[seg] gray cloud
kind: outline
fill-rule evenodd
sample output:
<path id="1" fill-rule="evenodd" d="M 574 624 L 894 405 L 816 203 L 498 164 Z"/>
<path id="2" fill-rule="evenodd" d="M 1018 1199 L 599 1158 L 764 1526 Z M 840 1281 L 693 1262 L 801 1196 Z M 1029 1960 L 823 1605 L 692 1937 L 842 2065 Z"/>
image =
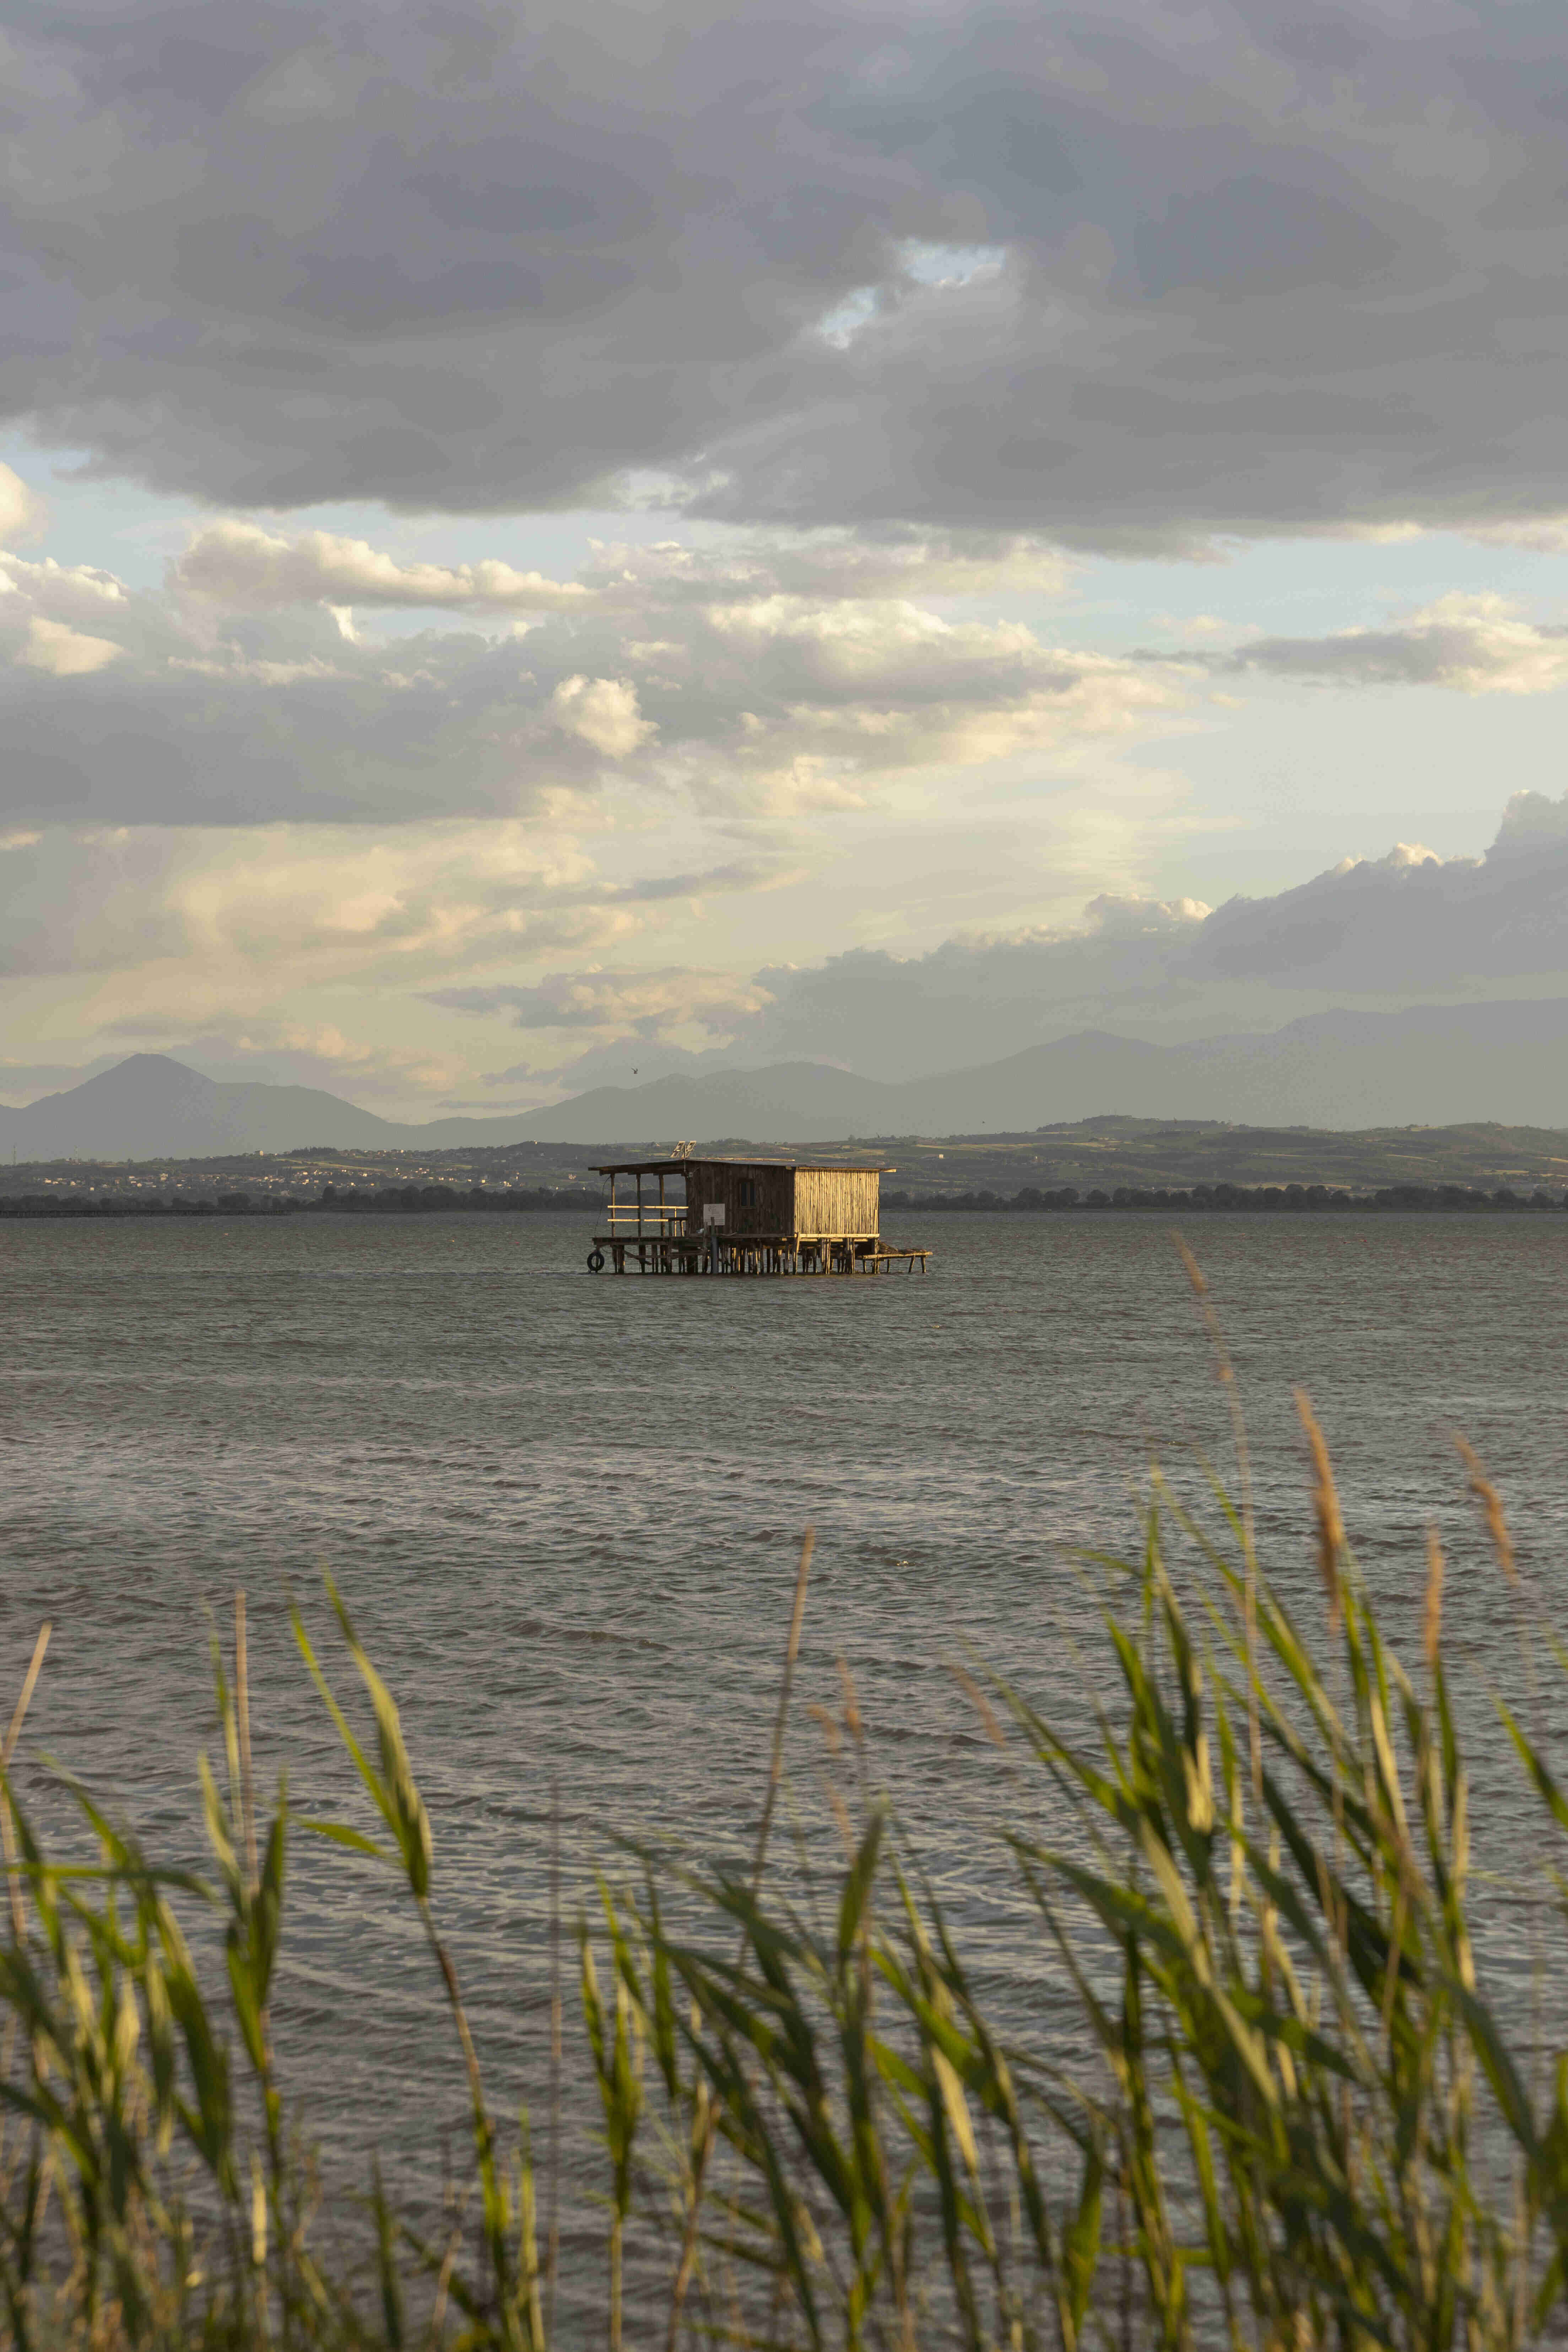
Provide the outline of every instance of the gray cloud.
<path id="1" fill-rule="evenodd" d="M 1213 533 L 1354 528 L 1396 520 L 1543 530 L 1563 506 L 1557 420 L 1568 403 L 1561 181 L 1568 56 L 1551 11 L 1344 2 L 1329 19 L 1285 0 L 959 6 L 890 17 L 837 0 L 668 0 L 656 11 L 515 11 L 459 0 L 435 16 L 407 0 L 131 0 L 110 12 L 11 4 L 7 331 L 0 412 L 156 485 L 243 507 L 370 496 L 406 509 L 516 509 L 606 499 L 651 476 L 706 512 L 737 519 L 1021 529 L 1102 548 L 1183 545 Z"/>
<path id="2" fill-rule="evenodd" d="M 592 1044 L 557 1076 L 571 1087 L 626 1076 L 632 1038 L 641 1073 L 823 1058 L 868 1074 L 900 1079 L 960 1067 L 1081 1030 L 1110 1027 L 1125 1034 L 1196 1036 L 1267 1026 L 1348 997 L 1384 1005 L 1568 985 L 1568 799 L 1516 793 L 1485 858 L 1442 860 L 1417 845 L 1400 845 L 1381 860 L 1348 861 L 1298 887 L 1264 899 L 1236 898 L 1220 907 L 1100 897 L 1074 929 L 952 939 L 921 957 L 859 948 L 811 966 L 770 966 L 749 976 L 624 970 L 588 976 L 563 971 L 536 988 L 447 990 L 433 1000 L 451 1009 L 505 1018 L 527 1032 L 574 1027 L 595 1033 Z"/>
<path id="3" fill-rule="evenodd" d="M 1213 910 L 1098 902 L 1086 931 L 1064 937 L 952 942 L 912 964 L 874 953 L 838 959 L 807 974 L 758 974 L 785 1011 L 765 1016 L 773 1031 L 837 1030 L 843 1059 L 853 1063 L 866 1035 L 928 1026 L 955 1046 L 963 1011 L 984 1013 L 989 1035 L 998 1019 L 1017 1044 L 1105 1022 L 1146 1034 L 1172 1021 L 1209 1027 L 1268 1020 L 1335 995 L 1407 1002 L 1568 978 L 1568 803 L 1530 793 L 1515 795 L 1486 857 L 1443 860 L 1418 847 L 1400 846 L 1381 860 L 1349 861 L 1294 889 L 1263 899 L 1235 898 Z M 1261 1012 L 1259 986 L 1274 994 L 1279 1010 Z"/>
<path id="4" fill-rule="evenodd" d="M 602 1030 L 616 1036 L 655 1041 L 673 1027 L 688 1027 L 726 1036 L 771 1003 L 768 992 L 758 982 L 738 982 L 733 975 L 678 966 L 617 971 L 593 967 L 552 974 L 538 985 L 441 989 L 427 992 L 426 1001 L 445 1009 L 477 1013 L 503 1013 L 521 1030 Z"/>
<path id="5" fill-rule="evenodd" d="M 1410 998 L 1568 972 L 1568 803 L 1522 793 L 1510 803 L 1498 837 L 1483 859 L 1441 859 L 1418 850 L 1398 849 L 1384 860 L 1350 863 L 1270 900 L 1233 900 L 1212 916 L 1177 966 L 1183 979 L 1216 979 Z"/>
<path id="6" fill-rule="evenodd" d="M 1199 904 L 1100 898 L 1087 908 L 1082 927 L 1063 934 L 1030 931 L 1001 939 L 953 939 L 923 957 L 901 958 L 881 950 L 855 949 L 815 966 L 774 965 L 752 974 L 628 970 L 551 974 L 540 987 L 443 989 L 431 1001 L 453 1010 L 506 1019 L 522 1031 L 594 1030 L 595 1041 L 559 1075 L 574 1087 L 625 1073 L 632 1059 L 648 1075 L 673 1069 L 799 1059 L 826 1060 L 897 1078 L 973 1062 L 976 1034 L 985 1036 L 987 1059 L 1115 1011 L 1125 1020 L 1160 1013 L 1173 961 L 1209 911 Z M 695 1048 L 679 1041 L 684 1034 L 703 1039 Z"/>
<path id="7" fill-rule="evenodd" d="M 288 820 L 402 823 L 433 815 L 504 814 L 530 806 L 543 785 L 574 765 L 563 738 L 530 764 L 531 741 L 542 734 L 537 696 L 515 646 L 495 646 L 476 636 L 405 640 L 395 657 L 345 643 L 327 615 L 305 615 L 282 625 L 237 623 L 216 639 L 180 635 L 151 600 L 129 598 L 89 635 L 75 621 L 29 617 L 0 604 L 0 629 L 25 619 L 26 632 L 0 681 L 7 753 L 0 801 L 5 816 L 48 823 L 244 825 Z M 591 776 L 587 753 L 574 764 Z"/>
<path id="8" fill-rule="evenodd" d="M 1568 626 L 1531 623 L 1494 595 L 1446 597 L 1399 627 L 1378 630 L 1359 627 L 1318 639 L 1262 638 L 1214 660 L 1210 667 L 1237 674 L 1247 672 L 1321 684 L 1361 686 L 1432 686 L 1472 693 L 1531 694 L 1555 690 L 1568 681 Z"/>

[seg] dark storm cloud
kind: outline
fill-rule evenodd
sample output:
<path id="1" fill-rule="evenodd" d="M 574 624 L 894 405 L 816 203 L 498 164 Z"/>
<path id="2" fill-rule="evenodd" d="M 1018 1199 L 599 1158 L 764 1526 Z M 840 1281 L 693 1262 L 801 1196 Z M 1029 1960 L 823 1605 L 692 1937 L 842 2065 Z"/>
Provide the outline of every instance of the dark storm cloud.
<path id="1" fill-rule="evenodd" d="M 698 509 L 733 518 L 1024 529 L 1110 548 L 1180 544 L 1210 533 L 1530 516 L 1563 504 L 1558 419 L 1568 401 L 1563 184 L 1568 71 L 1560 13 L 1537 6 L 1221 5 L 967 5 L 896 16 L 829 0 L 574 8 L 157 0 L 43 11 L 10 1 L 8 302 L 0 410 L 156 485 L 252 506 L 372 496 L 405 508 L 498 510 L 607 497 L 629 473 L 671 474 Z"/>

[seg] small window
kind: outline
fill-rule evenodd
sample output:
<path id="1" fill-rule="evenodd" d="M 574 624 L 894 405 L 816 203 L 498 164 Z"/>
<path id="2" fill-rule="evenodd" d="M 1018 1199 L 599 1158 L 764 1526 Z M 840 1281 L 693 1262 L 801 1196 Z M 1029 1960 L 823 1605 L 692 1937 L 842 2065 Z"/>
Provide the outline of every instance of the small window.
<path id="1" fill-rule="evenodd" d="M 740 1179 L 737 1185 L 737 1205 L 745 1208 L 756 1207 L 757 1202 L 757 1185 L 755 1180 Z"/>

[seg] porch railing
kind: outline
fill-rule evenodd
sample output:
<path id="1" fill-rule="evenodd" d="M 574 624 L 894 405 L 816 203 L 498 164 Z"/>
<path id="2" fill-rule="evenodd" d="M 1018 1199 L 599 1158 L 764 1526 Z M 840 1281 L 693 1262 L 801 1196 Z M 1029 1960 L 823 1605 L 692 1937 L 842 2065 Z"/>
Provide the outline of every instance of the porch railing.
<path id="1" fill-rule="evenodd" d="M 672 1237 L 684 1234 L 687 1228 L 688 1209 L 686 1204 L 667 1204 L 616 1202 L 606 1208 L 606 1231 L 618 1238 L 641 1234 L 645 1237 Z"/>

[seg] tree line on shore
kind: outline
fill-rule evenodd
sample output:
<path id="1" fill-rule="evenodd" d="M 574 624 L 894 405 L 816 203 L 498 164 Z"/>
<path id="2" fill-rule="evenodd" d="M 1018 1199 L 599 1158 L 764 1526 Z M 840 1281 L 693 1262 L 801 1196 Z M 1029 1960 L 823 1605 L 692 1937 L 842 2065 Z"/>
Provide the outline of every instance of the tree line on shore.
<path id="1" fill-rule="evenodd" d="M 1357 1192 L 1318 1184 L 1247 1185 L 1221 1182 L 1182 1188 L 1117 1187 L 1112 1190 L 1025 1187 L 1010 1195 L 985 1189 L 935 1195 L 892 1189 L 880 1196 L 883 1212 L 1049 1213 L 1137 1211 L 1309 1213 L 1561 1213 L 1568 1204 L 1568 1196 L 1538 1188 L 1526 1194 L 1504 1186 L 1491 1191 L 1458 1184 L 1397 1184 Z M 603 1195 L 574 1188 L 467 1188 L 440 1184 L 340 1189 L 329 1182 L 313 1197 L 227 1192 L 212 1194 L 64 1196 L 33 1192 L 0 1199 L 0 1218 L 113 1218 L 148 1216 L 282 1216 L 304 1213 L 415 1214 L 444 1212 L 597 1213 L 607 1205 Z"/>
<path id="2" fill-rule="evenodd" d="M 239 1190 L 209 1194 L 59 1196 L 35 1192 L 0 1200 L 0 1216 L 88 1217 L 249 1215 L 265 1217 L 314 1213 L 393 1214 L 479 1211 L 487 1213 L 571 1211 L 594 1212 L 603 1205 L 599 1195 L 571 1188 L 465 1188 L 444 1184 L 342 1190 L 328 1182 L 318 1196 L 253 1194 Z"/>
<path id="3" fill-rule="evenodd" d="M 939 1208 L 947 1211 L 1048 1213 L 1113 1210 L 1255 1211 L 1271 1212 L 1422 1211 L 1487 1213 L 1560 1213 L 1568 1202 L 1568 1196 L 1538 1188 L 1527 1194 L 1504 1187 L 1492 1191 L 1462 1185 L 1403 1183 L 1356 1192 L 1317 1184 L 1249 1185 L 1222 1181 L 1183 1188 L 1116 1186 L 1113 1190 L 1024 1187 L 1011 1196 L 983 1189 L 933 1197 L 900 1191 L 883 1192 L 882 1207 L 895 1211 Z"/>

